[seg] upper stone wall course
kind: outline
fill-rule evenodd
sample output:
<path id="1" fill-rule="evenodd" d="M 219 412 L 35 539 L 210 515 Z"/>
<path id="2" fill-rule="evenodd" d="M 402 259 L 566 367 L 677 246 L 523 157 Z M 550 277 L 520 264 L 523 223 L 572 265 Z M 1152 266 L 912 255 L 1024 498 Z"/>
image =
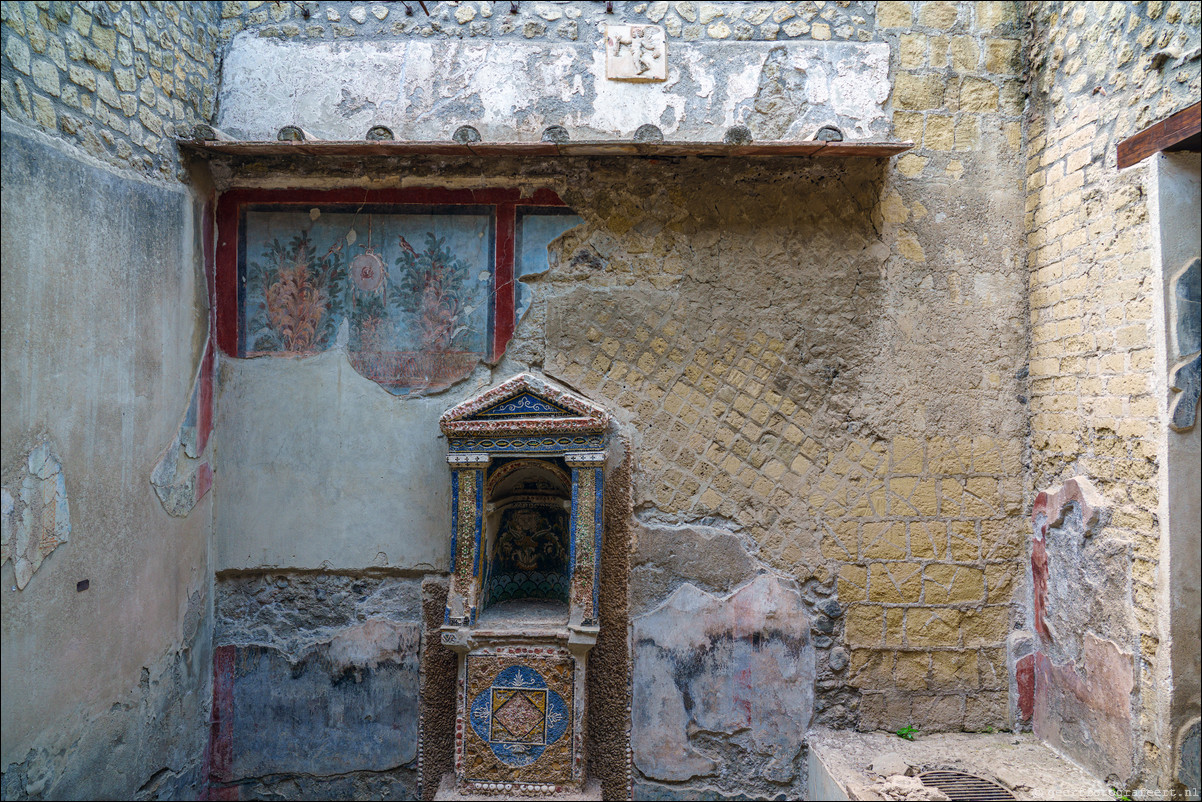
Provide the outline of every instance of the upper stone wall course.
<path id="1" fill-rule="evenodd" d="M 179 156 L 173 138 L 190 130 L 195 124 L 212 120 L 219 76 L 220 41 L 213 2 L 99 2 L 57 3 L 4 1 L 0 6 L 3 44 L 0 48 L 0 105 L 7 116 L 73 142 L 102 161 L 173 180 L 181 177 Z"/>

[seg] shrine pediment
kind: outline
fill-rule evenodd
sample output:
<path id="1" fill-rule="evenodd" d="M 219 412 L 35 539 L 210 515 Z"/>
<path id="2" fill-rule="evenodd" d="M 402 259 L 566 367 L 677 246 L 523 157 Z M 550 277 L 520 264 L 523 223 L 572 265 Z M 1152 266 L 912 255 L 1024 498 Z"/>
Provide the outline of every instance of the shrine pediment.
<path id="1" fill-rule="evenodd" d="M 440 417 L 440 427 L 445 434 L 454 437 L 504 433 L 549 434 L 561 432 L 602 432 L 608 427 L 609 416 L 606 411 L 573 392 L 529 374 L 520 374 L 503 383 L 448 410 Z"/>

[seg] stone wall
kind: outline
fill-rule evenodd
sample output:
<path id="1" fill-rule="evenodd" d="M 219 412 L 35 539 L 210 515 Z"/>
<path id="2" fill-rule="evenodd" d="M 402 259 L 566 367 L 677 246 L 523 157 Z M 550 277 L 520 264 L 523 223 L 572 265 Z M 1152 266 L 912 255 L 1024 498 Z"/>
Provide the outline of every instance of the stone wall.
<path id="1" fill-rule="evenodd" d="M 1162 776 L 1171 746 L 1157 730 L 1162 700 L 1157 698 L 1161 664 L 1160 587 L 1162 523 L 1159 519 L 1162 444 L 1166 436 L 1157 339 L 1163 338 L 1162 283 L 1153 256 L 1157 234 L 1150 223 L 1148 177 L 1151 161 L 1120 171 L 1116 164 L 1116 143 L 1198 99 L 1198 3 L 1091 4 L 1032 4 L 1031 108 L 1028 129 L 1026 214 L 1029 250 L 1031 462 L 1029 490 L 1038 492 L 1080 475 L 1094 483 L 1112 510 L 1104 539 L 1128 546 L 1131 593 L 1110 599 L 1134 615 L 1136 635 L 1128 638 L 1095 622 L 1098 635 L 1135 659 L 1135 731 L 1124 735 L 1135 747 L 1134 775 L 1151 781 Z"/>
<path id="2" fill-rule="evenodd" d="M 213 116 L 219 72 L 219 36 L 214 3 L 74 2 L 4 2 L 0 105 L 9 116 L 79 145 L 84 151 L 106 162 L 127 166 L 144 173 L 175 174 L 181 168 L 173 139 Z"/>
<path id="3" fill-rule="evenodd" d="M 88 699 L 100 711 L 147 665 L 140 709 L 158 734 L 167 703 L 183 723 L 174 752 L 131 724 L 135 704 L 105 720 L 112 739 L 20 698 L 67 684 L 66 668 L 36 682 L 10 668 L 10 647 L 41 653 L 37 635 L 67 602 L 17 607 L 86 548 L 91 520 L 118 520 L 79 482 L 110 449 L 80 435 L 74 405 L 46 418 L 29 415 L 46 394 L 9 395 L 9 353 L 24 353 L 26 296 L 5 299 L 5 487 L 66 487 L 56 537 L 5 564 L 5 630 L 5 794 L 187 794 L 195 780 L 207 685 L 210 577 L 219 571 L 214 710 L 207 769 L 224 794 L 429 795 L 446 759 L 451 729 L 428 698 L 418 737 L 418 665 L 446 658 L 427 648 L 446 553 L 449 480 L 435 423 L 439 411 L 524 369 L 558 379 L 614 412 L 632 476 L 630 573 L 628 642 L 605 652 L 607 711 L 589 734 L 608 797 L 686 798 L 742 793 L 799 795 L 805 786 L 804 723 L 926 731 L 1004 729 L 1023 717 L 1025 677 L 1063 675 L 1066 695 L 1087 687 L 1076 667 L 1087 652 L 1112 680 L 1133 669 L 1128 763 L 1115 781 L 1159 777 L 1168 748 L 1155 678 L 1163 676 L 1160 524 L 1162 413 L 1156 374 L 1158 323 L 1145 167 L 1115 170 L 1114 144 L 1197 96 L 1197 4 L 1030 4 L 1006 2 L 626 2 L 585 4 L 472 2 L 417 2 L 3 3 L 2 62 L 6 186 L 61 204 L 27 165 L 44 150 L 77 162 L 106 210 L 126 207 L 130 188 L 152 186 L 179 220 L 97 218 L 110 241 L 143 243 L 153 222 L 170 247 L 168 290 L 133 308 L 147 353 L 126 373 L 161 461 L 120 439 L 122 498 L 158 491 L 164 503 L 139 507 L 105 563 L 154 623 L 104 607 L 90 625 L 130 657 Z M 205 297 L 196 242 L 204 225 L 171 137 L 225 114 L 243 134 L 267 138 L 284 123 L 357 137 L 388 110 L 385 82 L 348 89 L 325 106 L 331 60 L 353 67 L 373 51 L 484 49 L 586 59 L 608 23 L 655 23 L 666 28 L 669 58 L 716 51 L 715 63 L 758 64 L 742 109 L 761 140 L 792 130 L 795 88 L 764 42 L 826 49 L 889 45 L 883 130 L 915 147 L 896 159 L 393 158 L 327 163 L 229 158 L 213 164 L 216 187 L 549 187 L 585 221 L 552 244 L 549 272 L 524 279 L 534 298 L 503 360 L 428 398 L 396 398 L 355 372 L 340 348 L 309 359 L 219 359 L 217 388 L 204 382 Z M 1076 476 L 1093 480 L 1106 513 L 1088 526 L 1070 504 L 1048 520 L 1047 547 L 1080 556 L 1062 576 L 1099 564 L 1132 589 L 1114 624 L 1035 658 L 1037 576 L 1024 583 L 1031 505 Z M 54 742 L 51 732 L 80 732 L 80 752 L 137 742 L 142 760 L 103 789 L 80 778 L 90 759 Z M 93 206 L 11 224 L 12 191 L 5 194 L 5 279 L 19 243 L 59 237 L 55 219 L 89 219 Z M 209 462 L 184 409 L 203 410 L 216 392 L 219 506 L 200 489 Z M 415 131 L 447 139 L 476 101 L 451 93 L 451 105 L 430 105 Z M 370 741 L 385 718 L 383 751 L 354 751 L 340 741 L 347 709 L 373 720 L 359 731 Z M 303 67 L 277 81 L 249 55 L 286 51 Z M 151 266 L 149 243 L 126 274 L 101 276 L 107 287 L 135 287 Z M 690 138 L 721 140 L 726 117 L 689 117 Z M 553 122 L 564 106 L 549 101 L 523 118 L 523 137 Z M 19 375 L 51 377 L 60 356 L 51 343 Z M 132 565 L 175 570 L 176 585 L 121 574 Z M 406 74 L 404 90 L 436 98 L 430 72 Z M 72 324 L 109 331 L 100 310 L 75 311 Z M 703 98 L 705 70 L 669 90 Z M 1105 712 L 1106 727 L 1124 716 L 1118 679 Z M 92 377 L 89 411 L 112 400 Z M 311 602 L 318 590 L 341 600 L 333 612 Z M 87 641 L 67 632 L 62 647 L 77 657 Z M 343 756 L 308 772 L 309 753 Z M 183 669 L 153 685 L 178 651 Z M 94 344 L 73 363 L 104 364 Z M 801 722 L 795 732 L 772 717 L 782 709 Z M 642 121 L 669 129 L 680 120 L 657 115 Z M 279 726 L 260 731 L 251 720 L 276 715 Z M 630 722 L 620 714 L 630 695 L 640 706 Z M 325 723 L 296 732 L 289 716 Z M 691 703 L 701 691 L 718 701 L 702 710 Z M 772 678 L 743 688 L 730 677 Z M 688 758 L 664 760 L 663 742 Z M 59 272 L 75 262 L 51 253 Z"/>
<path id="4" fill-rule="evenodd" d="M 5 798 L 194 797 L 200 793 L 212 673 L 212 568 L 209 560 L 212 508 L 205 441 L 212 418 L 204 358 L 209 312 L 202 248 L 206 184 L 183 171 L 172 137 L 177 129 L 212 114 L 217 63 L 208 29 L 209 4 L 6 2 L 0 9 L 0 105 L 3 111 L 3 569 L 3 746 L 0 787 Z"/>
<path id="5" fill-rule="evenodd" d="M 507 3 L 429 3 L 430 16 L 398 6 L 322 3 L 274 22 L 255 3 L 223 5 L 223 31 L 285 40 L 490 38 L 588 41 L 605 22 L 646 21 L 662 23 L 671 39 L 726 41 L 736 62 L 740 38 L 889 42 L 895 85 L 890 102 L 895 138 L 913 140 L 917 147 L 882 173 L 860 166 L 768 176 L 742 163 L 657 177 L 655 169 L 600 162 L 588 183 L 607 190 L 575 193 L 568 202 L 590 222 L 566 243 L 560 268 L 547 284 L 565 299 L 532 310 L 519 330 L 518 350 L 493 376 L 533 365 L 626 412 L 639 455 L 636 504 L 643 519 L 671 524 L 715 520 L 741 534 L 763 564 L 803 582 L 814 578 L 848 610 L 821 635 L 844 650 L 826 686 L 840 689 L 818 714 L 868 727 L 914 724 L 933 729 L 1006 725 L 1008 704 L 1003 650 L 1023 536 L 1022 510 L 1024 321 L 1020 226 L 1022 71 L 1019 12 L 1014 4 L 767 4 L 615 3 L 613 16 L 602 7 L 523 3 L 513 15 Z M 688 200 L 689 192 L 707 193 L 707 183 L 731 187 L 736 199 L 715 207 Z M 522 352 L 521 339 L 537 342 L 545 328 L 549 353 Z M 804 195 L 806 210 L 781 216 L 780 202 Z M 581 267 L 590 255 L 605 268 L 596 275 Z"/>

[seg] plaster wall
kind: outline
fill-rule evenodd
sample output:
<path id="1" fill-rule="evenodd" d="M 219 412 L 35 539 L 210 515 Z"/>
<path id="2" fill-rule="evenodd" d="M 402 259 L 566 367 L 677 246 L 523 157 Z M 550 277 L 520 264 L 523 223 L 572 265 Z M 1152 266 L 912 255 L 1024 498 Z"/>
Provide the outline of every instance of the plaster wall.
<path id="1" fill-rule="evenodd" d="M 1189 730 L 1197 731 L 1202 698 L 1199 684 L 1202 664 L 1197 644 L 1202 641 L 1199 625 L 1202 546 L 1199 529 L 1202 522 L 1202 426 L 1196 423 L 1183 432 L 1170 427 L 1165 436 L 1161 482 L 1161 520 L 1167 535 L 1161 544 L 1162 588 L 1159 624 L 1169 640 L 1169 659 L 1159 667 L 1172 688 L 1160 713 L 1163 737 L 1174 746 L 1171 767 L 1173 780 L 1188 788 L 1194 779 L 1190 774 L 1192 744 L 1188 743 Z M 1181 272 L 1202 255 L 1200 157 L 1195 153 L 1166 153 L 1155 156 L 1150 204 L 1159 247 L 1154 249 L 1154 260 L 1163 282 L 1164 374 L 1172 385 L 1172 374 L 1188 363 L 1192 343 L 1182 342 L 1191 315 L 1197 318 L 1198 308 L 1179 296 L 1178 288 L 1190 280 Z M 1187 403 L 1193 388 L 1185 387 L 1177 404 Z M 1169 389 L 1162 396 L 1171 404 L 1178 393 Z M 1167 407 L 1164 418 L 1171 420 Z"/>
<path id="2" fill-rule="evenodd" d="M 812 650 L 790 708 L 838 726 L 976 730 L 1010 723 L 1005 647 L 1023 555 L 1026 315 L 1022 231 L 1020 24 L 1015 4 L 769 4 L 675 5 L 615 3 L 615 14 L 557 5 L 432 4 L 430 18 L 331 2 L 314 17 L 251 21 L 251 10 L 230 5 L 223 29 L 233 33 L 221 125 L 266 138 L 286 123 L 327 136 L 358 139 L 373 122 L 444 139 L 459 123 L 477 125 L 488 140 L 534 139 L 546 124 L 578 121 L 573 138 L 629 136 L 635 122 L 608 127 L 588 121 L 607 110 L 590 94 L 561 103 L 556 82 L 530 87 L 531 105 L 503 77 L 409 74 L 402 96 L 397 74 L 368 75 L 373 59 L 448 40 L 447 53 L 484 52 L 525 64 L 532 53 L 592 53 L 599 22 L 661 22 L 672 53 L 719 52 L 733 75 L 750 64 L 767 131 L 788 132 L 795 120 L 789 103 L 770 104 L 773 81 L 761 61 L 773 38 L 789 38 L 785 53 L 823 49 L 828 38 L 888 47 L 890 91 L 882 106 L 893 138 L 916 142 L 915 150 L 894 161 L 391 158 L 328 164 L 232 157 L 213 164 L 220 187 L 551 187 L 585 220 L 550 246 L 550 271 L 525 280 L 534 298 L 502 362 L 431 398 L 393 398 L 353 373 L 338 350 L 314 359 L 224 360 L 219 439 L 240 465 L 223 464 L 218 494 L 235 475 L 254 488 L 218 526 L 226 582 L 242 570 L 364 571 L 384 551 L 391 571 L 443 572 L 428 546 L 447 542 L 443 445 L 424 417 L 525 369 L 562 381 L 615 413 L 631 462 L 629 617 L 651 624 L 686 584 L 723 599 L 763 572 L 780 592 L 750 597 L 794 599 L 797 612 L 779 625 L 784 649 Z M 695 737 L 681 727 L 703 770 L 678 777 L 643 749 L 666 722 L 640 720 L 632 734 L 634 774 L 606 781 L 606 796 L 625 796 L 627 786 L 664 799 L 734 792 L 797 794 L 806 781 L 798 736 L 788 739 L 786 762 L 743 759 L 771 741 L 765 716 L 746 729 L 730 724 Z M 629 690 L 607 684 L 606 709 L 660 694 L 667 703 L 713 681 L 734 662 L 719 660 L 677 688 L 640 669 L 658 648 L 648 636 L 606 675 L 631 671 Z M 629 106 L 676 136 L 717 140 L 727 117 L 661 119 L 659 101 L 696 92 L 694 76 L 673 86 L 628 88 Z M 740 622 L 711 622 L 738 665 L 794 670 L 737 633 L 767 610 L 757 602 Z M 437 704 L 426 704 L 421 749 L 435 762 L 449 755 L 449 729 Z M 507 131 L 470 98 L 490 92 L 520 103 L 519 125 Z M 612 768 L 627 765 L 621 715 L 607 721 L 596 748 Z M 447 114 L 406 122 L 396 110 L 401 99 L 436 97 Z M 345 71 L 295 70 L 274 82 L 269 53 L 296 63 L 338 63 Z M 720 542 L 741 567 L 719 577 L 705 550 Z M 400 519 L 385 494 L 418 495 L 428 501 Z M 253 498 L 270 498 L 287 525 L 250 515 Z M 339 441 L 358 453 L 328 467 L 312 462 Z M 355 534 L 345 521 L 366 517 L 371 524 Z M 594 70 L 587 59 L 562 74 Z M 785 686 L 765 680 L 765 699 Z M 295 415 L 262 411 L 264 402 Z"/>
<path id="3" fill-rule="evenodd" d="M 3 110 L 3 322 L 2 465 L 4 489 L 14 492 L 14 510 L 4 509 L 6 546 L 13 527 L 28 531 L 36 508 L 18 495 L 32 453 L 49 453 L 63 480 L 55 531 L 69 518 L 70 536 L 47 554 L 32 576 L 6 562 L 2 570 L 2 793 L 5 798 L 195 797 L 199 793 L 212 672 L 212 494 L 206 495 L 198 436 L 209 419 L 201 365 L 209 318 L 202 252 L 205 176 L 188 173 L 171 137 L 212 114 L 217 72 L 216 3 L 95 3 L 5 2 L 0 5 L 0 106 Z"/>
<path id="4" fill-rule="evenodd" d="M 418 793 L 419 662 L 423 653 L 422 579 L 378 570 L 369 573 L 272 571 L 225 575 L 216 583 L 214 712 L 207 780 L 214 796 L 415 799 Z"/>
<path id="5" fill-rule="evenodd" d="M 21 590 L 11 560 L 2 567 L 3 789 L 5 798 L 123 797 L 191 794 L 197 791 L 211 663 L 211 566 L 208 552 L 213 497 L 204 498 L 185 519 L 167 515 L 150 484 L 151 470 L 181 424 L 206 337 L 208 315 L 200 246 L 201 208 L 190 191 L 103 166 L 74 147 L 25 127 L 6 116 L 3 122 L 3 381 L 2 408 L 4 485 L 23 472 L 27 453 L 44 442 L 61 463 L 71 520 L 70 539 L 49 553 Z"/>
<path id="6" fill-rule="evenodd" d="M 740 785 L 768 795 L 802 788 L 805 768 L 747 761 L 770 718 L 684 736 L 701 770 L 679 778 L 644 748 L 664 719 L 636 724 L 633 776 L 625 777 L 628 694 L 673 702 L 724 671 L 766 658 L 737 636 L 764 608 L 751 603 L 745 621 L 710 621 L 736 658 L 667 685 L 640 669 L 655 653 L 656 627 L 680 592 L 724 598 L 764 573 L 794 605 L 779 642 L 812 649 L 813 719 L 836 726 L 977 730 L 1014 721 L 1007 632 L 1032 623 L 1014 597 L 1025 571 L 1026 507 L 1037 493 L 1080 475 L 1096 483 L 1110 512 L 1101 542 L 1130 591 L 1079 645 L 1105 657 L 1108 698 L 1129 696 L 1130 727 L 1114 736 L 1133 766 L 1119 781 L 1164 779 L 1175 751 L 1166 718 L 1173 610 L 1156 577 L 1191 568 L 1173 558 L 1174 491 L 1178 451 L 1166 445 L 1157 352 L 1163 337 L 1147 165 L 1116 172 L 1112 145 L 1197 96 L 1197 4 L 1031 4 L 1029 21 L 1016 3 L 647 3 L 583 4 L 429 3 L 431 13 L 406 15 L 397 4 L 4 4 L 3 109 L 112 163 L 182 178 L 169 137 L 201 120 L 267 140 L 285 123 L 333 138 L 360 139 L 370 124 L 390 124 L 400 137 L 446 139 L 458 124 L 476 125 L 488 140 L 535 139 L 546 124 L 567 124 L 574 139 L 625 137 L 647 122 L 674 138 L 719 139 L 726 125 L 745 121 L 758 138 L 804 136 L 833 114 L 850 135 L 913 141 L 916 149 L 892 161 L 386 159 L 328 165 L 237 158 L 214 165 L 218 186 L 548 186 L 585 219 L 551 246 L 551 270 L 527 281 L 534 299 L 504 359 L 433 398 L 396 398 L 357 375 L 339 350 L 308 359 L 220 360 L 216 490 L 180 521 L 151 506 L 100 514 L 140 548 L 104 551 L 115 571 L 159 565 L 191 590 L 205 516 L 214 515 L 213 562 L 225 601 L 218 647 L 245 655 L 245 689 L 282 686 L 283 707 L 311 716 L 312 675 L 288 686 L 289 672 L 330 671 L 332 643 L 356 642 L 345 699 L 351 706 L 412 696 L 414 659 L 399 630 L 359 631 L 373 615 L 411 626 L 419 620 L 413 598 L 328 619 L 287 593 L 315 577 L 373 597 L 393 583 L 437 585 L 446 564 L 448 475 L 434 419 L 441 410 L 523 369 L 548 374 L 613 410 L 629 456 L 630 504 L 614 504 L 631 547 L 602 570 L 635 569 L 611 625 L 649 635 L 606 651 L 605 719 L 591 733 L 608 797 L 638 791 L 666 799 L 735 792 L 721 766 L 741 765 Z M 202 282 L 176 270 L 165 297 L 109 304 L 70 318 L 89 332 L 114 325 L 102 312 L 130 308 L 192 344 L 139 329 L 139 355 L 163 342 L 164 358 L 128 369 L 140 433 L 159 450 L 175 434 L 204 336 Z M 434 703 L 421 715 L 429 773 L 404 760 L 356 763 L 301 782 L 288 744 L 263 738 L 209 778 L 273 794 L 408 794 L 447 756 L 447 710 Z M 9 258 L 5 258 L 5 479 L 46 430 L 62 463 L 74 527 L 20 593 L 40 592 L 85 543 L 97 493 L 76 490 L 79 445 L 77 414 L 9 433 L 9 370 L 47 382 L 109 365 L 97 346 L 59 372 L 9 365 L 29 347 L 10 338 Z M 152 573 L 126 583 L 139 604 L 120 608 L 127 657 L 90 674 L 95 699 L 113 695 L 144 655 L 172 655 L 171 625 L 184 641 L 206 631 Z M 74 789 L 82 753 L 109 742 L 57 715 L 85 746 L 11 764 L 43 712 L 5 668 L 5 787 Z M 597 63 L 599 26 L 611 22 L 663 24 L 680 78 L 665 85 L 608 86 Z M 143 250 L 113 264 L 197 266 L 193 202 L 175 186 L 156 205 L 176 258 L 154 252 L 140 223 L 104 224 Z M 796 95 L 789 71 L 817 52 L 846 65 L 846 51 L 867 56 L 849 69 L 864 91 L 855 113 Z M 62 610 L 52 604 L 5 618 L 5 643 L 42 655 L 37 622 Z M 140 498 L 150 466 L 121 429 L 121 482 L 107 497 Z M 254 626 L 260 605 L 321 634 L 299 650 Z M 39 242 L 65 215 L 31 224 L 9 214 L 13 193 L 5 193 L 5 243 L 29 226 Z M 97 416 L 115 382 L 95 381 L 65 397 Z M 734 556 L 726 574 L 695 555 L 712 549 Z M 146 710 L 165 704 L 153 685 L 161 660 L 148 669 Z M 162 752 L 148 727 L 136 741 L 152 764 Z M 111 450 L 95 446 L 82 470 L 91 478 Z M 228 42 L 222 98 L 211 75 Z M 170 558 L 150 541 L 176 531 Z M 424 52 L 438 53 L 444 69 L 425 71 Z M 519 66 L 537 67 L 538 81 L 518 82 Z M 113 731 L 134 732 L 120 710 Z M 205 688 L 185 673 L 176 688 Z M 190 323 L 165 312 L 192 308 Z M 1172 45 L 1182 57 L 1153 58 Z"/>
<path id="7" fill-rule="evenodd" d="M 268 357 L 221 361 L 216 439 L 223 466 L 216 479 L 221 501 L 216 512 L 216 570 L 271 568 L 341 570 L 385 567 L 428 572 L 445 571 L 450 559 L 447 516 L 450 505 L 450 474 L 445 461 L 445 441 L 437 433 L 437 420 L 447 403 L 446 396 L 400 402 L 354 370 L 341 349 L 301 360 Z"/>
<path id="8" fill-rule="evenodd" d="M 448 140 L 460 125 L 473 125 L 485 141 L 538 141 L 546 125 L 563 125 L 576 140 L 631 139 L 639 127 L 650 122 L 672 140 L 720 141 L 728 126 L 744 124 L 760 139 L 806 139 L 822 125 L 838 125 L 849 139 L 883 139 L 889 129 L 883 106 L 888 97 L 888 47 L 881 43 L 803 42 L 750 42 L 739 45 L 739 59 L 729 59 L 730 45 L 675 41 L 669 57 L 673 66 L 669 80 L 649 91 L 646 84 L 607 80 L 604 41 L 600 33 L 609 21 L 600 19 L 580 42 L 564 43 L 471 40 L 464 42 L 408 40 L 335 43 L 290 42 L 243 33 L 236 36 L 226 57 L 218 123 L 223 130 L 244 139 L 269 140 L 281 126 L 304 122 L 305 130 L 322 139 L 360 140 L 371 125 L 387 125 L 400 140 Z M 315 74 L 306 67 L 316 61 L 329 66 Z M 282 94 L 292 99 L 280 105 Z"/>

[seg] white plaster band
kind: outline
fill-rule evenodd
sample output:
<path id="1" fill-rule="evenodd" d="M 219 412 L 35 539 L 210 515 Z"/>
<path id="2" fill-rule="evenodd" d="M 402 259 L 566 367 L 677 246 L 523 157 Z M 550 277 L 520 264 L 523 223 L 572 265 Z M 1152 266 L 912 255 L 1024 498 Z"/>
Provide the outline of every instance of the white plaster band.
<path id="1" fill-rule="evenodd" d="M 487 466 L 491 461 L 491 455 L 484 453 L 455 453 L 447 455 L 447 463 L 453 466 Z"/>
<path id="2" fill-rule="evenodd" d="M 578 452 L 565 454 L 563 458 L 566 464 L 571 467 L 596 467 L 604 464 L 607 457 L 607 452 L 603 451 L 596 452 Z"/>

